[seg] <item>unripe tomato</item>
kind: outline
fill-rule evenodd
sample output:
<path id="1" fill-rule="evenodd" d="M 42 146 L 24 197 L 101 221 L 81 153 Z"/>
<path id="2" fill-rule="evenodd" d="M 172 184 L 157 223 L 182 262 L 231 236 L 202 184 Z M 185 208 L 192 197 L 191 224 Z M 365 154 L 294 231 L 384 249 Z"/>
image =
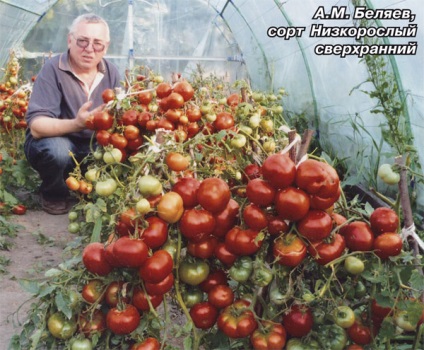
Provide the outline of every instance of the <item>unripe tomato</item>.
<path id="1" fill-rule="evenodd" d="M 158 216 L 162 219 L 169 223 L 175 223 L 180 220 L 181 216 L 183 215 L 184 211 L 183 201 L 180 195 L 175 192 L 171 191 L 164 194 L 161 198 L 157 206 Z"/>
<path id="2" fill-rule="evenodd" d="M 171 169 L 171 170 L 179 172 L 179 171 L 183 171 L 187 169 L 189 165 L 189 159 L 185 156 L 179 153 L 175 152 L 170 152 L 166 155 L 165 160 L 166 165 Z"/>
<path id="3" fill-rule="evenodd" d="M 70 339 L 77 329 L 77 325 L 76 321 L 72 318 L 73 319 L 69 319 L 61 312 L 57 312 L 49 316 L 47 323 L 48 329 L 51 334 L 56 338 L 64 340 Z"/>
<path id="4" fill-rule="evenodd" d="M 141 195 L 147 198 L 151 196 L 159 195 L 162 191 L 162 185 L 161 183 L 155 176 L 151 175 L 144 175 L 138 179 L 137 185 Z"/>

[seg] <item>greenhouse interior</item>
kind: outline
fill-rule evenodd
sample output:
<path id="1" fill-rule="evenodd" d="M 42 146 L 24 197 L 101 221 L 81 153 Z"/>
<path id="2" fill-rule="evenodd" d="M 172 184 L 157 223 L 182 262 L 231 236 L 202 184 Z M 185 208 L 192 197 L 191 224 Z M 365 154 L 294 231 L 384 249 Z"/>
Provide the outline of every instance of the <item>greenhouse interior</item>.
<path id="1" fill-rule="evenodd" d="M 41 220 L 37 232 L 45 238 L 50 217 L 59 220 L 55 231 L 64 231 L 68 241 L 56 263 L 35 276 L 12 276 L 29 301 L 23 306 L 0 305 L 5 349 L 263 349 L 314 350 L 424 349 L 424 48 L 424 5 L 418 0 L 0 0 L 0 283 L 10 283 L 10 268 L 19 261 L 16 237 L 34 230 L 34 220 Z M 65 150 L 68 166 L 52 167 L 54 151 L 46 149 L 60 138 L 73 144 Z M 57 189 L 67 192 L 64 200 Z M 47 254 L 40 244 L 39 255 Z"/>

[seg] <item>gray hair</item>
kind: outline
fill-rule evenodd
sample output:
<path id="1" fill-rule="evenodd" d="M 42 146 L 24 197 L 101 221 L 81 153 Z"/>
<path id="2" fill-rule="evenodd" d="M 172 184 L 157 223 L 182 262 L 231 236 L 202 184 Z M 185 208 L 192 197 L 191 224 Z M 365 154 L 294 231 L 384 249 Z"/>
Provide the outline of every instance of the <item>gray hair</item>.
<path id="1" fill-rule="evenodd" d="M 107 22 L 101 17 L 93 13 L 86 13 L 88 14 L 83 14 L 75 18 L 71 25 L 69 29 L 69 34 L 74 33 L 77 27 L 80 23 L 103 23 L 107 30 L 107 41 L 111 40 L 110 39 L 110 35 L 109 26 Z"/>

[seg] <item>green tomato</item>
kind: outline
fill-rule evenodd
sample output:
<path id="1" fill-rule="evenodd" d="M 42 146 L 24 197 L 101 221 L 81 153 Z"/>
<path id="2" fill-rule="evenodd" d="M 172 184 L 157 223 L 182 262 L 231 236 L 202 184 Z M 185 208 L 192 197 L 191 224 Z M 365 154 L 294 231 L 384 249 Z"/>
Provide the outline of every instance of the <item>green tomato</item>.
<path id="1" fill-rule="evenodd" d="M 367 289 L 365 285 L 360 281 L 359 280 L 355 288 L 355 296 L 356 298 L 360 298 L 364 297 L 367 293 Z"/>
<path id="2" fill-rule="evenodd" d="M 70 211 L 68 214 L 68 218 L 70 221 L 74 221 L 77 220 L 78 216 L 78 213 L 74 211 Z"/>
<path id="3" fill-rule="evenodd" d="M 181 262 L 178 271 L 180 280 L 187 284 L 194 286 L 198 285 L 205 280 L 208 276 L 210 271 L 209 266 L 206 262 L 198 260 L 192 262 L 187 260 Z"/>
<path id="4" fill-rule="evenodd" d="M 235 135 L 233 139 L 232 139 L 230 143 L 232 147 L 237 148 L 241 148 L 245 146 L 247 141 L 246 137 L 245 136 L 241 134 L 236 134 L 238 135 Z"/>
<path id="5" fill-rule="evenodd" d="M 90 182 L 94 182 L 98 180 L 99 174 L 98 170 L 93 168 L 88 170 L 87 171 L 84 176 L 85 176 L 85 179 Z"/>
<path id="6" fill-rule="evenodd" d="M 121 151 L 117 148 L 112 148 L 111 150 L 107 150 L 103 155 L 103 161 L 107 164 L 113 164 L 121 162 L 123 155 Z"/>
<path id="7" fill-rule="evenodd" d="M 271 139 L 265 141 L 263 145 L 263 149 L 268 153 L 271 153 L 275 151 L 276 145 L 275 141 Z"/>
<path id="8" fill-rule="evenodd" d="M 95 191 L 99 196 L 106 197 L 111 195 L 115 192 L 117 188 L 117 184 L 115 180 L 111 178 L 108 179 L 103 181 L 98 181 L 95 186 Z"/>
<path id="9" fill-rule="evenodd" d="M 273 132 L 274 128 L 274 124 L 272 120 L 270 119 L 263 119 L 262 121 L 261 119 L 260 125 L 261 129 L 266 133 L 268 133 Z"/>
<path id="10" fill-rule="evenodd" d="M 290 338 L 286 344 L 286 350 L 322 350 L 318 342 L 312 340 L 308 342 L 303 342 L 301 339 L 297 338 Z M 330 349 L 332 348 L 327 348 Z"/>
<path id="11" fill-rule="evenodd" d="M 408 312 L 404 310 L 401 310 L 396 313 L 394 317 L 395 322 L 398 327 L 405 331 L 410 332 L 414 331 L 417 329 L 418 319 L 416 323 L 412 323 L 410 319 L 409 318 Z"/>
<path id="12" fill-rule="evenodd" d="M 248 256 L 242 256 L 236 260 L 234 264 L 230 267 L 229 272 L 230 277 L 234 280 L 241 283 L 246 282 L 247 282 L 253 271 L 253 264 L 252 259 Z"/>
<path id="13" fill-rule="evenodd" d="M 270 284 L 273 279 L 273 274 L 271 270 L 265 266 L 261 266 L 254 269 L 253 273 L 250 278 L 254 285 L 260 287 L 264 287 Z"/>
<path id="14" fill-rule="evenodd" d="M 339 306 L 333 311 L 333 315 L 334 321 L 337 325 L 343 328 L 348 328 L 352 326 L 354 324 L 355 320 L 355 315 L 352 309 L 348 306 Z"/>
<path id="15" fill-rule="evenodd" d="M 72 344 L 71 346 L 71 350 L 91 350 L 93 349 L 92 342 L 88 339 L 76 339 L 70 342 Z"/>
<path id="16" fill-rule="evenodd" d="M 137 202 L 135 207 L 138 214 L 144 215 L 150 212 L 152 209 L 148 200 L 144 198 L 142 198 Z"/>
<path id="17" fill-rule="evenodd" d="M 364 271 L 365 267 L 364 262 L 360 259 L 356 257 L 352 256 L 348 256 L 345 260 L 344 262 L 344 266 L 347 272 L 354 275 L 359 275 Z"/>
<path id="18" fill-rule="evenodd" d="M 99 160 L 103 159 L 103 151 L 102 153 L 101 149 L 97 148 L 99 149 L 96 149 L 93 153 L 93 157 L 97 160 Z"/>
<path id="19" fill-rule="evenodd" d="M 151 175 L 145 175 L 141 177 L 140 177 L 138 181 L 138 187 L 141 194 L 143 196 L 147 198 L 151 196 L 155 196 L 160 194 L 163 190 L 161 182 L 155 177 Z"/>
<path id="20" fill-rule="evenodd" d="M 60 312 L 56 312 L 51 315 L 48 319 L 47 325 L 50 333 L 56 338 L 64 340 L 66 339 L 70 339 L 73 335 L 77 329 L 77 324 L 75 320 L 71 319 L 67 319 L 65 315 Z"/>
<path id="21" fill-rule="evenodd" d="M 321 325 L 317 333 L 320 343 L 324 349 L 338 350 L 342 350 L 345 348 L 348 338 L 346 331 L 341 327 L 337 325 Z"/>
<path id="22" fill-rule="evenodd" d="M 70 222 L 68 225 L 68 232 L 72 233 L 73 234 L 78 233 L 80 229 L 80 227 L 79 223 L 75 222 Z"/>
<path id="23" fill-rule="evenodd" d="M 393 185 L 398 183 L 400 180 L 400 176 L 398 173 L 394 172 L 391 165 L 386 163 L 381 165 L 378 170 L 378 175 L 381 179 L 384 182 L 389 185 Z"/>
<path id="24" fill-rule="evenodd" d="M 261 119 L 260 115 L 255 113 L 249 119 L 249 126 L 253 129 L 259 127 L 261 120 Z"/>
<path id="25" fill-rule="evenodd" d="M 188 288 L 187 290 L 183 291 L 182 296 L 184 302 L 187 308 L 190 308 L 196 304 L 202 302 L 203 300 L 203 291 L 196 287 L 191 287 L 193 288 Z"/>

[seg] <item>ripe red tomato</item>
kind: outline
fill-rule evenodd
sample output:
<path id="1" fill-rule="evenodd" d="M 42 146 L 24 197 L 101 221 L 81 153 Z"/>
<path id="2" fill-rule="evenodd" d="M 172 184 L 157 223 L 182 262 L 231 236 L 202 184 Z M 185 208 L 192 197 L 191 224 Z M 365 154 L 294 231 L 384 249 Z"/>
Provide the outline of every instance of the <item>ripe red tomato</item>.
<path id="1" fill-rule="evenodd" d="M 140 135 L 133 139 L 128 139 L 127 149 L 130 151 L 135 151 L 137 150 L 143 145 L 144 141 L 142 136 Z"/>
<path id="2" fill-rule="evenodd" d="M 207 259 L 212 257 L 214 254 L 215 248 L 218 242 L 217 238 L 213 236 L 209 236 L 197 242 L 189 241 L 187 244 L 187 251 L 191 256 L 203 259 Z"/>
<path id="3" fill-rule="evenodd" d="M 267 224 L 268 233 L 273 236 L 278 236 L 289 231 L 289 226 L 284 220 L 277 216 L 271 216 L 271 214 L 268 218 L 268 226 Z"/>
<path id="4" fill-rule="evenodd" d="M 139 112 L 138 119 L 138 124 L 142 129 L 146 129 L 146 124 L 153 119 L 153 114 L 149 112 L 145 111 L 140 113 Z"/>
<path id="5" fill-rule="evenodd" d="M 215 236 L 219 238 L 224 237 L 231 228 L 236 224 L 239 211 L 239 206 L 238 202 L 231 198 L 228 203 L 224 210 L 214 215 L 215 221 L 215 227 L 212 233 Z"/>
<path id="6" fill-rule="evenodd" d="M 113 125 L 114 119 L 114 117 L 106 111 L 101 111 L 94 113 L 92 122 L 94 130 L 106 130 L 110 129 Z"/>
<path id="7" fill-rule="evenodd" d="M 225 308 L 226 307 L 230 305 L 234 302 L 234 294 L 231 288 L 227 285 L 224 285 L 220 284 L 222 285 L 217 285 L 213 287 L 212 288 L 208 293 L 208 301 L 214 306 L 219 309 Z"/>
<path id="8" fill-rule="evenodd" d="M 131 346 L 130 350 L 159 350 L 161 349 L 161 345 L 159 341 L 155 338 L 151 337 L 149 337 L 140 342 L 139 342 Z"/>
<path id="9" fill-rule="evenodd" d="M 294 337 L 302 337 L 308 334 L 311 330 L 313 326 L 313 315 L 311 309 L 305 305 L 300 305 L 296 304 L 292 306 L 287 314 L 283 315 L 283 324 L 288 334 Z"/>
<path id="10" fill-rule="evenodd" d="M 402 238 L 399 234 L 392 232 L 385 232 L 376 237 L 373 244 L 373 249 L 376 255 L 382 259 L 386 259 L 392 256 L 396 256 L 400 254 L 403 246 Z"/>
<path id="11" fill-rule="evenodd" d="M 179 81 L 174 85 L 173 90 L 174 92 L 178 93 L 183 97 L 184 101 L 188 101 L 189 100 L 193 97 L 195 92 L 193 88 L 189 82 L 185 81 Z"/>
<path id="12" fill-rule="evenodd" d="M 130 110 L 126 110 L 123 114 L 120 121 L 123 125 L 128 126 L 130 125 L 135 126 L 138 124 L 138 119 L 139 113 L 137 110 L 133 109 L 128 109 Z"/>
<path id="13" fill-rule="evenodd" d="M 166 154 L 165 161 L 166 165 L 173 171 L 177 171 L 177 172 L 186 170 L 188 168 L 189 164 L 189 159 L 185 156 L 177 152 L 170 151 L 167 155 Z"/>
<path id="14" fill-rule="evenodd" d="M 199 284 L 200 289 L 204 292 L 207 293 L 214 287 L 218 285 L 228 285 L 228 282 L 227 275 L 223 270 L 219 269 L 211 272 L 210 272 L 205 280 Z"/>
<path id="15" fill-rule="evenodd" d="M 173 92 L 167 96 L 166 99 L 167 100 L 166 102 L 167 108 L 176 109 L 183 107 L 184 103 L 185 102 L 183 97 L 181 94 L 174 92 Z"/>
<path id="16" fill-rule="evenodd" d="M 104 297 L 104 293 L 103 292 L 105 287 L 104 286 L 102 281 L 98 279 L 93 279 L 89 281 L 83 286 L 83 288 L 81 294 L 83 299 L 87 302 L 91 304 L 96 302 L 100 302 L 102 301 Z"/>
<path id="17" fill-rule="evenodd" d="M 294 234 L 289 233 L 285 235 L 281 236 L 274 241 L 273 246 L 273 254 L 279 264 L 294 267 L 298 265 L 303 261 L 307 254 L 307 248 L 301 239 Z"/>
<path id="18" fill-rule="evenodd" d="M 316 195 L 310 195 L 310 204 L 312 209 L 326 210 L 332 207 L 334 204 L 339 198 L 341 194 L 341 189 L 339 185 L 337 193 L 333 196 L 324 198 Z"/>
<path id="19" fill-rule="evenodd" d="M 114 244 L 113 251 L 113 255 L 120 265 L 120 266 L 132 268 L 139 268 L 144 262 L 148 256 L 148 248 L 146 244 L 143 240 L 139 239 L 133 239 L 128 236 L 123 236 L 118 239 Z"/>
<path id="20" fill-rule="evenodd" d="M 191 177 L 184 177 L 179 179 L 173 186 L 172 190 L 180 195 L 183 200 L 183 204 L 185 209 L 193 208 L 198 204 L 197 195 L 197 191 L 200 185 L 200 181 L 198 179 Z"/>
<path id="21" fill-rule="evenodd" d="M 371 331 L 369 327 L 362 324 L 357 321 L 355 321 L 355 323 L 350 327 L 347 330 L 348 335 L 351 340 L 356 343 L 362 345 L 366 345 L 371 343 L 372 342 L 372 338 Z"/>
<path id="22" fill-rule="evenodd" d="M 18 205 L 13 206 L 12 211 L 13 214 L 18 215 L 24 215 L 26 213 L 27 209 L 25 205 L 21 204 L 16 204 Z"/>
<path id="23" fill-rule="evenodd" d="M 343 254 L 346 245 L 344 237 L 339 234 L 335 234 L 335 235 L 329 238 L 329 241 L 325 240 L 311 245 L 308 247 L 308 251 L 311 256 L 316 260 L 319 265 L 325 265 L 330 262 L 339 257 Z"/>
<path id="24" fill-rule="evenodd" d="M 172 91 L 172 87 L 169 83 L 165 82 L 161 82 L 163 83 L 158 84 L 156 88 L 156 94 L 159 99 L 165 98 L 165 97 L 169 96 Z"/>
<path id="25" fill-rule="evenodd" d="M 115 94 L 113 89 L 107 88 L 109 89 L 105 89 L 102 93 L 102 98 L 105 104 L 106 103 L 107 103 L 115 98 Z"/>
<path id="26" fill-rule="evenodd" d="M 370 216 L 370 224 L 371 228 L 375 235 L 379 235 L 386 232 L 397 232 L 399 225 L 399 218 L 396 212 L 390 208 L 384 207 L 379 207 L 372 212 Z"/>
<path id="27" fill-rule="evenodd" d="M 339 177 L 335 169 L 329 164 L 312 159 L 307 159 L 298 166 L 296 174 L 296 179 L 295 181 L 297 186 L 309 194 L 323 198 L 327 198 L 336 196 L 340 185 Z"/>
<path id="28" fill-rule="evenodd" d="M 232 128 L 235 124 L 233 115 L 228 112 L 224 111 L 217 114 L 216 117 L 215 121 L 213 122 L 213 126 L 215 127 L 217 131 L 226 130 Z"/>
<path id="29" fill-rule="evenodd" d="M 215 219 L 210 211 L 202 209 L 186 209 L 179 222 L 181 234 L 190 240 L 195 241 L 200 241 L 211 234 L 215 227 Z"/>
<path id="30" fill-rule="evenodd" d="M 229 251 L 226 246 L 224 242 L 218 242 L 214 252 L 215 257 L 226 266 L 230 266 L 236 261 L 237 257 L 237 255 Z"/>
<path id="31" fill-rule="evenodd" d="M 212 327 L 216 322 L 218 315 L 218 309 L 209 302 L 205 301 L 206 302 L 197 303 L 191 308 L 189 312 L 193 322 L 196 327 L 202 329 L 208 329 Z"/>
<path id="32" fill-rule="evenodd" d="M 269 182 L 274 188 L 279 189 L 285 188 L 293 184 L 296 176 L 296 168 L 295 163 L 291 160 L 287 154 L 283 154 L 277 153 L 278 154 L 273 154 L 267 157 L 263 163 L 262 168 L 262 174 L 263 178 Z"/>
<path id="33" fill-rule="evenodd" d="M 346 246 L 353 251 L 370 251 L 373 247 L 374 240 L 374 236 L 370 226 L 367 223 L 359 221 L 353 221 L 340 229 L 339 233 L 344 236 L 346 242 Z"/>
<path id="34" fill-rule="evenodd" d="M 134 289 L 132 299 L 132 303 L 138 310 L 143 311 L 149 311 L 150 308 L 149 303 L 149 299 L 152 306 L 154 308 L 155 308 L 161 304 L 163 300 L 163 296 L 162 294 L 156 295 L 152 295 L 146 294 L 142 288 L 138 286 L 137 285 Z"/>
<path id="35" fill-rule="evenodd" d="M 173 269 L 173 260 L 171 255 L 165 250 L 157 250 L 152 256 L 148 257 L 146 261 L 142 264 L 139 270 L 139 274 L 140 278 L 146 282 L 153 283 L 158 283 L 161 281 L 171 273 Z"/>
<path id="36" fill-rule="evenodd" d="M 304 192 L 304 191 L 291 186 L 278 191 L 276 195 L 274 200 L 275 208 L 279 216 L 283 219 L 291 221 L 297 221 L 303 218 L 308 213 L 310 206 L 310 200 L 309 195 Z"/>
<path id="37" fill-rule="evenodd" d="M 101 334 L 106 328 L 106 318 L 101 310 L 96 309 L 94 310 L 89 310 L 82 312 L 78 315 L 78 325 L 79 331 L 87 337 L 91 337 L 95 334 Z"/>
<path id="38" fill-rule="evenodd" d="M 190 123 L 191 122 L 195 122 L 200 120 L 202 115 L 200 109 L 196 107 L 191 107 L 186 110 L 186 115 Z"/>
<path id="39" fill-rule="evenodd" d="M 124 135 L 125 137 L 128 141 L 137 139 L 140 135 L 140 130 L 137 126 L 133 125 L 127 125 L 124 130 Z"/>
<path id="40" fill-rule="evenodd" d="M 261 171 L 261 167 L 259 165 L 255 164 L 249 164 L 243 169 L 242 179 L 244 183 L 248 183 L 249 181 L 260 177 L 262 173 Z"/>
<path id="41" fill-rule="evenodd" d="M 218 318 L 217 323 L 219 329 L 230 338 L 243 338 L 249 336 L 257 329 L 258 325 L 253 312 L 249 309 L 250 303 L 248 300 L 239 299 L 232 304 L 226 307 L 221 313 Z"/>
<path id="42" fill-rule="evenodd" d="M 262 245 L 263 241 L 258 239 L 259 231 L 250 229 L 243 229 L 238 226 L 234 226 L 226 235 L 225 238 L 225 245 L 228 251 L 240 256 L 250 255 L 254 254 L 259 250 Z"/>
<path id="43" fill-rule="evenodd" d="M 299 233 L 311 242 L 318 242 L 328 237 L 332 231 L 333 225 L 332 219 L 330 215 L 326 212 L 321 210 L 310 210 L 301 220 L 297 222 L 297 228 Z"/>
<path id="44" fill-rule="evenodd" d="M 228 184 L 223 180 L 219 178 L 205 178 L 201 183 L 197 191 L 197 199 L 200 205 L 205 209 L 209 211 L 214 214 L 223 211 L 226 207 L 231 197 L 231 193 Z"/>
<path id="45" fill-rule="evenodd" d="M 135 330 L 138 326 L 140 322 L 140 316 L 139 312 L 136 307 L 130 304 L 125 304 L 123 308 L 114 307 L 109 310 L 106 317 L 106 323 L 108 328 L 115 334 L 122 335 L 129 334 Z"/>
<path id="46" fill-rule="evenodd" d="M 275 189 L 269 182 L 262 179 L 257 178 L 249 181 L 246 187 L 246 195 L 250 202 L 262 207 L 266 207 L 270 205 L 274 202 L 276 191 Z"/>
<path id="47" fill-rule="evenodd" d="M 237 93 L 233 93 L 228 96 L 226 101 L 229 107 L 235 107 L 241 102 L 241 98 L 239 94 Z"/>
<path id="48" fill-rule="evenodd" d="M 146 219 L 148 226 L 145 228 L 140 230 L 139 234 L 141 239 L 146 243 L 148 247 L 152 249 L 156 249 L 162 246 L 167 241 L 168 237 L 168 224 L 162 219 L 156 216 L 151 216 Z"/>
<path id="49" fill-rule="evenodd" d="M 158 283 L 152 283 L 146 282 L 145 285 L 146 292 L 150 295 L 162 295 L 166 293 L 172 289 L 174 281 L 174 277 L 173 273 L 171 273 L 163 280 Z"/>
<path id="50" fill-rule="evenodd" d="M 266 213 L 258 206 L 254 204 L 249 204 L 244 208 L 243 213 L 243 218 L 245 223 L 250 229 L 259 231 L 267 227 L 268 223 L 268 219 Z"/>
<path id="51" fill-rule="evenodd" d="M 96 137 L 97 143 L 102 146 L 106 146 L 110 144 L 110 142 L 111 134 L 106 130 L 99 130 L 98 132 L 97 130 Z"/>
<path id="52" fill-rule="evenodd" d="M 82 260 L 84 265 L 87 270 L 94 274 L 100 275 L 101 276 L 105 276 L 112 271 L 112 267 L 109 263 L 106 258 L 106 254 L 105 249 L 103 244 L 98 242 L 94 242 L 88 244 L 84 249 L 82 255 Z"/>
<path id="53" fill-rule="evenodd" d="M 378 304 L 376 300 L 374 298 L 371 303 L 371 311 L 372 317 L 383 319 L 389 315 L 392 311 L 395 311 L 390 307 L 384 307 Z"/>
<path id="54" fill-rule="evenodd" d="M 263 321 L 261 327 L 254 331 L 250 338 L 250 341 L 252 345 L 254 350 L 270 350 L 268 349 L 277 350 L 282 350 L 286 344 L 287 334 L 285 328 L 281 324 L 268 321 Z"/>
<path id="55" fill-rule="evenodd" d="M 153 98 L 153 94 L 152 91 L 144 90 L 140 92 L 137 97 L 138 97 L 138 102 L 143 105 L 148 105 L 152 102 Z"/>

